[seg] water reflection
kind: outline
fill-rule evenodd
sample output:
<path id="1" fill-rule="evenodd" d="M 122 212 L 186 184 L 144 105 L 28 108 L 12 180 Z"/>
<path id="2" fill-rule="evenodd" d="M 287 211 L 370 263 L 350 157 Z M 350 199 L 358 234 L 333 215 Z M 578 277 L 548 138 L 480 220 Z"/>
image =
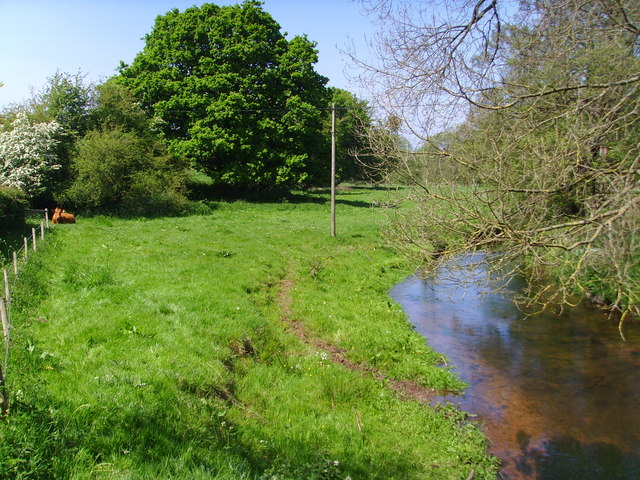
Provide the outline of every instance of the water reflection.
<path id="1" fill-rule="evenodd" d="M 390 295 L 403 306 L 411 321 L 432 347 L 446 355 L 459 374 L 470 386 L 463 397 L 441 399 L 459 404 L 462 409 L 477 414 L 492 443 L 490 451 L 504 461 L 503 475 L 511 479 L 640 479 L 640 325 L 629 322 L 625 332 L 628 342 L 622 342 L 615 322 L 608 321 L 606 315 L 592 308 L 579 306 L 561 315 L 542 314 L 525 318 L 510 299 L 494 294 L 480 295 L 480 288 L 475 285 L 460 286 L 451 279 L 441 278 L 431 281 L 413 277 L 391 289 Z M 484 273 L 481 267 L 474 272 L 481 277 Z"/>

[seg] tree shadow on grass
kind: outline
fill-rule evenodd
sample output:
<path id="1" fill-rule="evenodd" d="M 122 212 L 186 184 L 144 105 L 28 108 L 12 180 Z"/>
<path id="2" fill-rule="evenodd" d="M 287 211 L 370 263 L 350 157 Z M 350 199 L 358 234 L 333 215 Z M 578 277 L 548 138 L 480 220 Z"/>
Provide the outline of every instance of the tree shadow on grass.
<path id="1" fill-rule="evenodd" d="M 39 215 L 28 215 L 23 223 L 9 227 L 0 227 L 0 265 L 4 263 L 9 264 L 12 260 L 12 252 L 21 250 L 24 245 L 24 238 L 30 238 L 32 234 L 32 229 L 36 227 L 36 232 L 39 240 L 40 231 L 39 226 L 43 218 Z"/>
<path id="2" fill-rule="evenodd" d="M 325 188 L 303 191 L 294 191 L 279 189 L 249 191 L 247 190 L 219 190 L 205 197 L 194 197 L 194 199 L 204 201 L 244 201 L 250 203 L 267 203 L 276 204 L 287 203 L 296 205 L 307 204 L 325 205 L 330 203 L 330 189 Z M 336 199 L 336 204 L 339 204 L 362 208 L 371 208 L 371 203 L 366 201 L 345 199 L 344 197 L 350 195 L 361 195 L 363 190 L 378 190 L 378 187 L 358 187 L 358 191 L 338 190 L 339 198 Z"/>
<path id="3" fill-rule="evenodd" d="M 354 459 L 331 454 L 312 442 L 294 441 L 288 447 L 288 452 L 296 452 L 295 459 L 274 449 L 258 450 L 239 433 L 231 421 L 213 416 L 210 422 L 195 427 L 172 417 L 171 408 L 163 410 L 152 403 L 130 402 L 116 409 L 114 405 L 95 405 L 87 404 L 76 407 L 64 403 L 52 404 L 50 399 L 35 408 L 24 403 L 17 403 L 3 438 L 6 444 L 0 451 L 0 463 L 15 466 L 11 473 L 18 476 L 3 477 L 0 467 L 0 478 L 59 478 L 72 472 L 77 475 L 97 469 L 115 474 L 125 468 L 130 475 L 184 478 L 195 472 L 218 472 L 210 477 L 217 478 L 217 474 L 236 474 L 240 478 L 271 478 L 276 475 L 282 478 L 332 479 L 344 478 L 349 474 L 357 478 L 371 478 L 371 467 L 366 458 Z M 410 459 L 398 455 L 377 466 L 378 471 L 374 478 L 409 478 L 415 467 Z M 0 434 L 5 429 L 0 425 Z"/>
<path id="4" fill-rule="evenodd" d="M 152 199 L 148 199 L 142 205 L 102 207 L 92 210 L 88 209 L 73 211 L 80 222 L 83 217 L 105 216 L 123 219 L 147 219 L 173 217 L 181 217 L 195 215 L 206 215 L 217 209 L 220 202 L 233 202 L 240 201 L 257 204 L 326 205 L 330 203 L 330 189 L 326 188 L 318 189 L 310 189 L 305 191 L 281 189 L 258 189 L 254 190 L 213 187 L 201 188 L 189 196 L 189 201 L 173 205 Z M 367 186 L 350 186 L 339 188 L 336 204 L 357 208 L 376 208 L 382 205 L 368 201 L 348 198 L 350 196 L 360 196 L 366 191 L 394 191 L 397 187 Z"/>

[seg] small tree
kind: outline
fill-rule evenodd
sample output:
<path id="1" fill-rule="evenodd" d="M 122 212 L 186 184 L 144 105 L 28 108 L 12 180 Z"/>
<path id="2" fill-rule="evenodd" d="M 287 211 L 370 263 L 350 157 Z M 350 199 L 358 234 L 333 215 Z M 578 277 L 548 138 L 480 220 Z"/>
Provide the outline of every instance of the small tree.
<path id="1" fill-rule="evenodd" d="M 180 188 L 184 178 L 176 170 L 171 157 L 163 153 L 162 149 L 149 143 L 135 134 L 117 127 L 109 130 L 92 130 L 79 142 L 72 166 L 76 177 L 69 189 L 63 194 L 63 199 L 77 208 L 93 211 L 107 209 L 132 214 L 146 214 L 171 213 L 184 204 L 185 200 L 180 194 Z"/>
<path id="2" fill-rule="evenodd" d="M 31 197 L 40 194 L 46 188 L 52 172 L 60 167 L 56 153 L 56 148 L 59 142 L 57 138 L 61 128 L 57 122 L 33 123 L 28 119 L 26 113 L 22 112 L 17 115 L 9 130 L 0 132 L 0 184 L 17 187 Z"/>
<path id="3" fill-rule="evenodd" d="M 47 83 L 24 104 L 12 106 L 12 111 L 7 112 L 9 118 L 21 111 L 26 112 L 33 123 L 44 123 L 55 121 L 60 127 L 56 135 L 58 141 L 55 152 L 59 167 L 50 175 L 47 186 L 32 200 L 35 205 L 50 205 L 54 199 L 58 195 L 68 186 L 70 177 L 69 167 L 76 141 L 84 135 L 90 127 L 90 112 L 94 105 L 94 85 L 85 83 L 85 76 L 81 73 L 73 74 L 57 72 L 47 79 Z"/>
<path id="4" fill-rule="evenodd" d="M 495 267 L 494 273 L 516 270 L 533 280 L 528 299 L 545 304 L 570 304 L 572 295 L 598 287 L 623 315 L 640 312 L 638 257 L 640 210 L 639 180 L 640 78 L 639 38 L 640 3 L 629 0 L 596 0 L 586 3 L 574 0 L 522 1 L 481 0 L 454 2 L 444 8 L 436 2 L 362 1 L 378 14 L 386 29 L 379 37 L 380 64 L 364 66 L 363 84 L 375 86 L 378 107 L 401 118 L 404 124 L 427 145 L 421 151 L 424 161 L 451 164 L 447 188 L 429 183 L 430 178 L 412 175 L 422 215 L 407 219 L 394 230 L 401 245 L 433 266 L 454 254 L 485 249 L 501 250 L 503 263 Z M 399 151 L 387 153 L 402 165 L 417 158 Z M 553 288 L 539 289 L 539 281 L 557 280 Z M 440 141 L 442 131 L 452 132 L 445 146 Z"/>
<path id="5" fill-rule="evenodd" d="M 94 105 L 94 86 L 85 84 L 85 76 L 81 73 L 71 74 L 58 71 L 47 79 L 47 83 L 37 95 L 33 98 L 32 103 L 33 116 L 53 120 L 62 126 L 66 134 L 74 138 L 79 138 L 88 131 L 90 110 Z"/>

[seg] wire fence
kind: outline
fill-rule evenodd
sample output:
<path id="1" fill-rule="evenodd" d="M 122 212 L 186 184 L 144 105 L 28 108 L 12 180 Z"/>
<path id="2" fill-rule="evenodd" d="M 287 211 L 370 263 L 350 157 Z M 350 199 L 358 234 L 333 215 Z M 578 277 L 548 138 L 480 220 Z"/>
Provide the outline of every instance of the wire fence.
<path id="1" fill-rule="evenodd" d="M 10 404 L 10 394 L 7 389 L 7 377 L 9 369 L 9 357 L 11 341 L 11 315 L 12 293 L 11 285 L 18 277 L 21 265 L 28 261 L 30 251 L 33 252 L 37 251 L 38 243 L 44 240 L 45 236 L 45 231 L 50 226 L 47 209 L 31 209 L 26 211 L 29 214 L 43 214 L 43 220 L 39 223 L 39 228 L 35 227 L 31 228 L 31 235 L 23 237 L 22 247 L 12 252 L 11 265 L 2 265 L 3 287 L 0 297 L 0 319 L 2 324 L 4 347 L 4 360 L 0 366 L 0 413 L 7 414 Z"/>

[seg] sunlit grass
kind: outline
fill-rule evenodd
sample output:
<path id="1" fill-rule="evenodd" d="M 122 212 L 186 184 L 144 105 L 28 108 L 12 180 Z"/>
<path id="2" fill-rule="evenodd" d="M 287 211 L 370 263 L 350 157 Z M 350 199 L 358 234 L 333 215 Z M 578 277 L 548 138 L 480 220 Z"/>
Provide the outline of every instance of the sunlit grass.
<path id="1" fill-rule="evenodd" d="M 0 478 L 225 478 L 328 479 L 332 478 L 465 479 L 473 469 L 477 478 L 493 478 L 495 463 L 485 455 L 484 437 L 453 413 L 401 398 L 388 386 L 389 379 L 411 379 L 427 387 L 456 390 L 463 385 L 448 371 L 437 365 L 439 358 L 409 326 L 401 309 L 387 297 L 388 288 L 411 272 L 378 237 L 379 226 L 386 221 L 386 209 L 371 208 L 372 200 L 387 200 L 390 192 L 354 189 L 338 196 L 338 238 L 330 239 L 327 196 L 319 193 L 275 203 L 220 202 L 209 215 L 174 218 L 123 220 L 105 217 L 85 218 L 76 225 L 57 226 L 41 252 L 26 265 L 16 289 L 11 377 L 14 400 L 10 418 L 0 426 Z M 322 345 L 340 349 L 345 359 L 362 369 L 352 369 L 333 361 Z M 309 340 L 305 342 L 292 331 L 291 322 L 300 322 Z"/>

